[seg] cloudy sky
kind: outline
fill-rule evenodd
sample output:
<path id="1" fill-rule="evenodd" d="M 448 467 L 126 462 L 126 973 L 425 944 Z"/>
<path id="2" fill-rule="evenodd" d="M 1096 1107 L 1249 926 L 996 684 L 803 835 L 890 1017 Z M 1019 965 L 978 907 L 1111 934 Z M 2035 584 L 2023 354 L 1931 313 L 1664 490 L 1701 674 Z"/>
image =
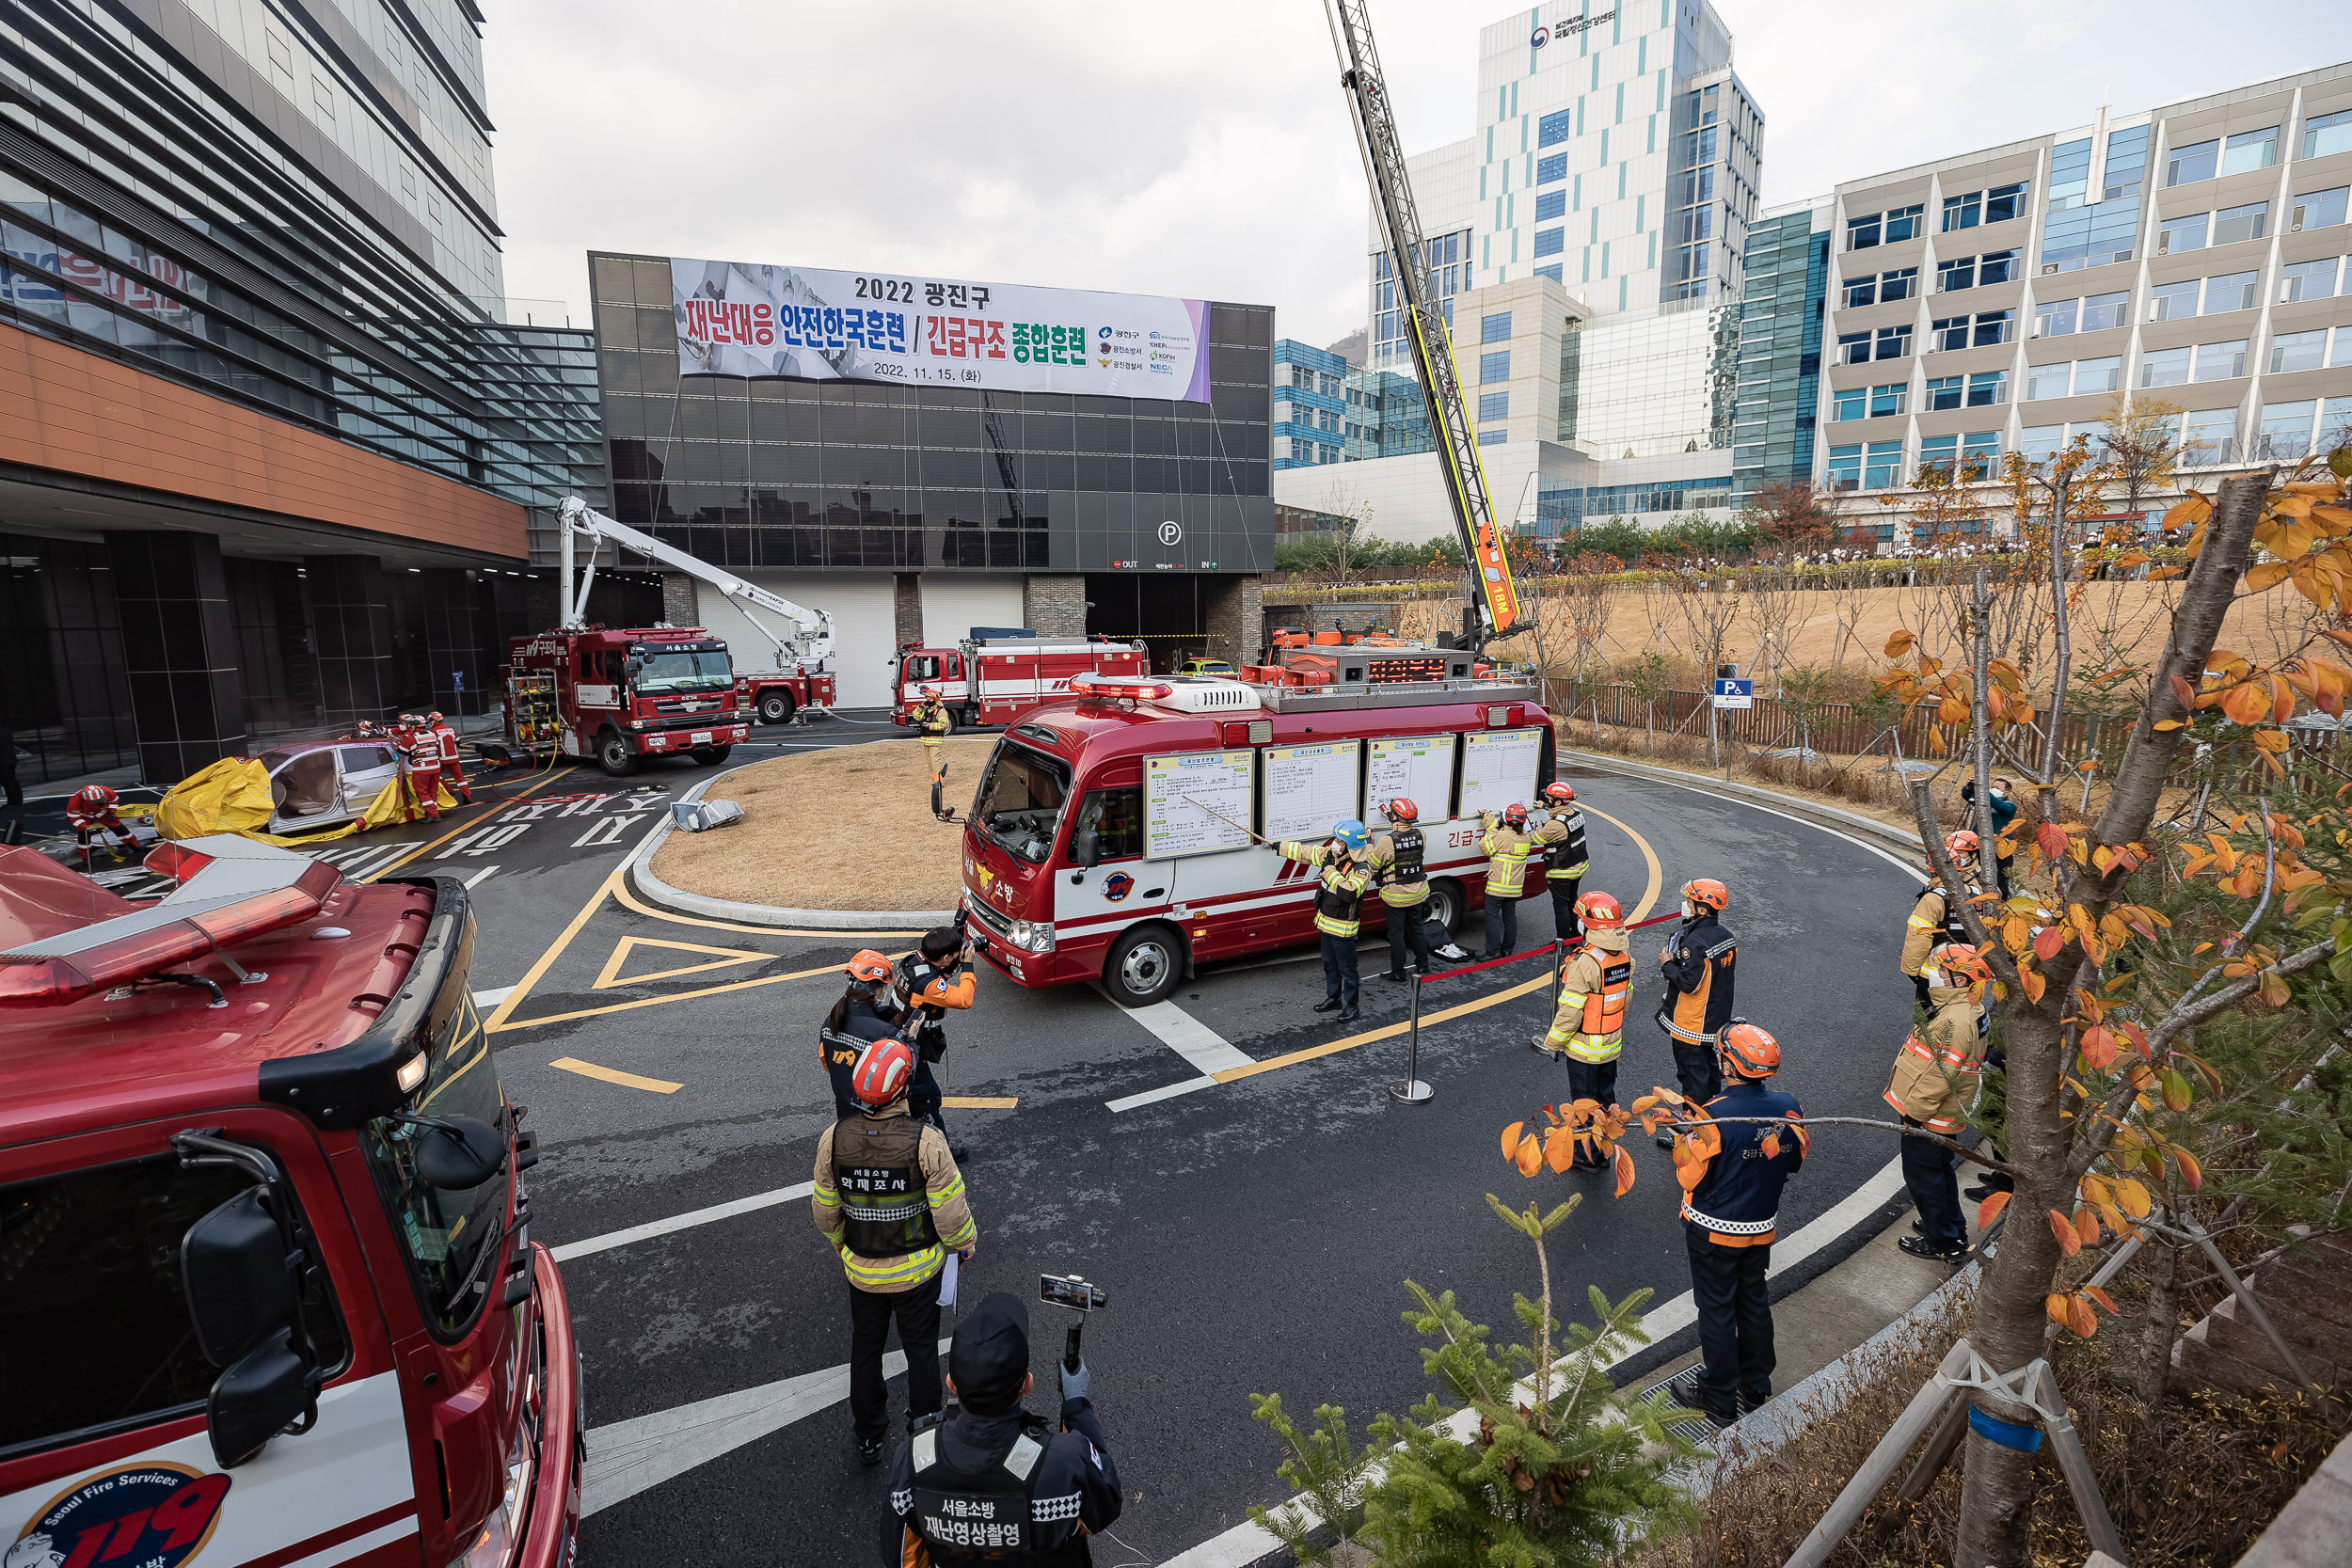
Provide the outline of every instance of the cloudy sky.
<path id="1" fill-rule="evenodd" d="M 496 0 L 485 38 L 510 295 L 569 301 L 575 321 L 586 322 L 585 250 L 600 248 L 1274 303 L 1282 335 L 1327 343 L 1363 324 L 1366 193 L 1329 37 L 1318 0 L 1195 0 L 1154 6 L 1097 0 L 1003 0 L 985 6 L 876 0 Z M 2352 58 L 2352 8 L 2340 1 L 1982 0 L 1963 8 L 1909 0 L 1865 7 L 1836 0 L 1716 0 L 1736 39 L 1736 67 L 1766 113 L 1764 198 L 1768 206 L 1824 193 L 1838 181 L 2088 122 L 2103 100 L 2123 113 Z M 1478 25 L 1516 12 L 1453 0 L 1373 0 L 1378 40 L 1412 151 L 1471 133 Z"/>

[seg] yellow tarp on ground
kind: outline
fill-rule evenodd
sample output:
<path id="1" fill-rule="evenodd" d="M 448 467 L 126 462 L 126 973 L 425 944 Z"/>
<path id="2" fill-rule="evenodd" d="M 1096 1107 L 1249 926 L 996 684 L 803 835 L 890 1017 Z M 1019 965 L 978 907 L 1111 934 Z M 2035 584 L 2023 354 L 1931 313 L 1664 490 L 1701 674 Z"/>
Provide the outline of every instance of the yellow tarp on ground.
<path id="1" fill-rule="evenodd" d="M 274 808 L 267 769 L 259 760 L 230 758 L 218 761 L 172 787 L 153 810 L 158 835 L 169 839 L 185 839 L 219 832 L 233 833 L 270 845 L 293 847 L 338 839 L 374 828 L 399 824 L 418 816 L 403 778 L 389 781 L 358 820 L 328 831 L 296 835 L 277 835 L 265 832 Z M 442 809 L 454 809 L 456 801 L 445 787 L 437 790 L 437 802 Z"/>

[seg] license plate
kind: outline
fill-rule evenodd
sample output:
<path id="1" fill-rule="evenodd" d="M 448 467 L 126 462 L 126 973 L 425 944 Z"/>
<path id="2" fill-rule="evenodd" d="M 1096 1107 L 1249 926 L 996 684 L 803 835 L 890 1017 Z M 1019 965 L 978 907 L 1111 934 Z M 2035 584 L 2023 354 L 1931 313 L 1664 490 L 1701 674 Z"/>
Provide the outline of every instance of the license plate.
<path id="1" fill-rule="evenodd" d="M 697 731 L 691 734 L 690 740 L 690 745 L 700 746 L 710 744 L 712 737 L 711 731 Z"/>

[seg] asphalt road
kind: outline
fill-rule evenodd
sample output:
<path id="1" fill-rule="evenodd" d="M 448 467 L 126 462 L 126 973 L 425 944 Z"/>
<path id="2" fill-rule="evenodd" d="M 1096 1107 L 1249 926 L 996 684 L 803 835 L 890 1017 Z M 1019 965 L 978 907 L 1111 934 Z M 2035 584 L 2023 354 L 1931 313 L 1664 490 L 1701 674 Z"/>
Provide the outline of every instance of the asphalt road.
<path id="1" fill-rule="evenodd" d="M 1279 1390 L 1296 1414 L 1334 1402 L 1357 1423 L 1426 1395 L 1403 1280 L 1454 1291 L 1468 1315 L 1514 1338 L 1513 1294 L 1536 1287 L 1531 1247 L 1486 1211 L 1486 1193 L 1517 1204 L 1586 1194 L 1550 1252 L 1564 1316 L 1583 1316 L 1585 1288 L 1674 1297 L 1689 1288 L 1670 1164 L 1642 1145 L 1638 1186 L 1619 1201 L 1594 1177 L 1520 1179 L 1500 1157 L 1500 1129 L 1565 1094 L 1565 1071 L 1525 1047 L 1544 1021 L 1541 990 L 1428 1029 L 1420 1063 L 1436 1099 L 1401 1106 L 1384 1089 L 1403 1070 L 1404 1040 L 1384 1038 L 1123 1112 L 1105 1103 L 1200 1075 L 1138 1016 L 1085 989 L 1027 992 L 983 968 L 977 1007 L 951 1023 L 946 1093 L 1014 1101 L 1010 1109 L 950 1109 L 981 1234 L 963 1300 L 1004 1289 L 1032 1299 L 1039 1272 L 1080 1272 L 1110 1292 L 1086 1334 L 1094 1397 L 1127 1484 L 1126 1511 L 1103 1563 L 1158 1562 L 1286 1497 L 1272 1436 L 1250 1418 L 1249 1394 Z M 585 768 L 504 785 L 529 798 L 327 850 L 356 875 L 428 872 L 470 879 L 481 923 L 473 983 L 485 1000 L 508 1093 L 526 1103 L 548 1154 L 533 1175 L 534 1237 L 561 1248 L 804 1184 L 832 1103 L 814 1039 L 850 951 L 913 941 L 751 928 L 638 912 L 613 894 L 613 874 L 674 797 L 708 770 L 669 760 L 621 782 Z M 884 1477 L 854 1463 L 846 1404 L 786 1381 L 842 1367 L 849 1355 L 848 1288 L 798 1196 L 571 1256 L 563 1263 L 585 1367 L 592 1481 L 580 1557 L 591 1568 L 704 1560 L 827 1565 L 873 1560 Z M 1815 1114 L 1870 1114 L 1911 1009 L 1894 966 L 1915 880 L 1881 854 L 1795 820 L 1672 785 L 1570 772 L 1592 819 L 1593 887 L 1664 913 L 1688 878 L 1716 876 L 1731 888 L 1740 1011 L 1783 1040 L 1787 1086 Z M 1406 990 L 1378 981 L 1384 944 L 1365 951 L 1364 1021 L 1342 1027 L 1308 1011 L 1322 990 L 1311 949 L 1204 974 L 1176 995 L 1177 1009 L 1260 1063 L 1403 1018 Z M 1888 1159 L 1883 1139 L 1825 1132 L 1785 1201 L 1784 1233 L 1828 1210 Z M 1634 936 L 1642 974 L 1620 1083 L 1627 1098 L 1673 1073 L 1663 1037 L 1649 1021 L 1662 927 Z M 616 1501 L 594 1471 L 626 1436 L 677 1472 Z M 728 766 L 798 747 L 864 742 L 893 732 L 822 721 L 803 731 L 765 731 Z M 1480 999 L 1542 972 L 1541 963 L 1431 987 L 1424 1012 Z M 1034 1307 L 1032 1348 L 1045 1412 L 1065 1317 Z M 1549 937 L 1548 900 L 1522 905 L 1522 948 Z M 954 829 L 935 846 L 878 845 L 878 878 L 891 856 L 954 852 Z"/>

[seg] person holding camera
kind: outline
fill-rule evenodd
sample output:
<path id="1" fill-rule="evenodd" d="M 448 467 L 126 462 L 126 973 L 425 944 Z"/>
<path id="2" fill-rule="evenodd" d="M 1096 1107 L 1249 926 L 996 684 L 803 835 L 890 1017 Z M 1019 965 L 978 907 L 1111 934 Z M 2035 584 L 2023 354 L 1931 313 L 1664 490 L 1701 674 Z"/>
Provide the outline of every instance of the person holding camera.
<path id="1" fill-rule="evenodd" d="M 871 949 L 857 952 L 844 968 L 849 983 L 842 997 L 837 1000 L 819 1031 L 819 1056 L 831 1081 L 836 1119 L 848 1118 L 857 1108 L 852 1087 L 852 1069 L 865 1048 L 874 1041 L 892 1037 L 897 1031 L 897 1020 L 883 1017 L 877 1005 L 886 1003 L 892 968 L 886 957 Z"/>
<path id="2" fill-rule="evenodd" d="M 896 1037 L 867 1044 L 851 1073 L 856 1110 L 822 1133 L 817 1149 L 811 1199 L 814 1223 L 839 1256 L 850 1291 L 852 1331 L 850 1402 L 859 1459 L 870 1466 L 884 1456 L 889 1409 L 882 1359 L 894 1319 L 906 1357 L 910 1424 L 942 1408 L 936 1349 L 941 1275 L 948 1247 L 968 1261 L 977 1252 L 977 1229 L 961 1175 L 944 1133 L 908 1115 L 908 1093 L 914 1075 L 914 1053 Z"/>
<path id="3" fill-rule="evenodd" d="M 1074 1370 L 1057 1362 L 1061 1402 L 1057 1424 L 1025 1411 L 1020 1401 L 1032 1390 L 1026 1307 L 1018 1296 L 993 1292 L 956 1329 L 949 1354 L 948 1385 L 961 1409 L 917 1423 L 893 1462 L 881 1560 L 892 1568 L 983 1560 L 1047 1568 L 1091 1564 L 1089 1538 L 1108 1528 L 1120 1516 L 1124 1502 L 1107 1442 L 1089 1397 L 1089 1374 L 1082 1359 Z"/>
<path id="4" fill-rule="evenodd" d="M 902 1037 L 915 1042 L 917 1062 L 910 1101 L 913 1115 L 946 1132 L 942 1113 L 943 1095 L 931 1071 L 931 1065 L 943 1059 L 948 1046 L 941 1024 L 947 1009 L 968 1010 L 974 1004 L 977 981 L 972 966 L 973 948 L 958 926 L 946 926 L 926 932 L 917 953 L 902 957 L 896 967 L 887 1004 Z M 959 1163 L 969 1157 L 968 1146 L 958 1146 L 952 1150 Z"/>

